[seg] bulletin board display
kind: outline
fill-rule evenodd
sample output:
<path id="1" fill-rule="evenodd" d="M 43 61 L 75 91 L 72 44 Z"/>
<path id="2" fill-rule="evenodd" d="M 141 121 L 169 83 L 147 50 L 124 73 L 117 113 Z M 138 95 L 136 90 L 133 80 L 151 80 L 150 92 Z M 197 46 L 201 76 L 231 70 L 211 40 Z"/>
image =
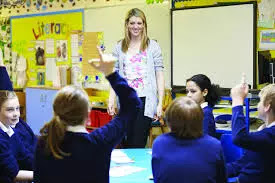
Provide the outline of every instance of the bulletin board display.
<path id="1" fill-rule="evenodd" d="M 18 56 L 22 56 L 26 58 L 27 66 L 27 86 L 51 86 L 54 78 L 52 78 L 53 70 L 57 66 L 66 66 L 69 68 L 72 64 L 72 62 L 77 62 L 81 61 L 81 46 L 76 34 L 83 31 L 83 9 L 73 10 L 29 15 L 11 17 L 11 28 L 12 50 Z"/>
<path id="2" fill-rule="evenodd" d="M 251 2 L 247 3 L 235 3 L 228 5 L 221 5 L 176 9 L 172 10 L 172 28 L 171 41 L 172 39 L 171 82 L 173 88 L 185 86 L 187 79 L 196 74 L 204 74 L 208 76 L 214 84 L 218 84 L 224 88 L 231 88 L 241 81 L 242 73 L 246 73 L 247 81 L 253 88 L 256 88 L 256 24 L 256 3 Z"/>

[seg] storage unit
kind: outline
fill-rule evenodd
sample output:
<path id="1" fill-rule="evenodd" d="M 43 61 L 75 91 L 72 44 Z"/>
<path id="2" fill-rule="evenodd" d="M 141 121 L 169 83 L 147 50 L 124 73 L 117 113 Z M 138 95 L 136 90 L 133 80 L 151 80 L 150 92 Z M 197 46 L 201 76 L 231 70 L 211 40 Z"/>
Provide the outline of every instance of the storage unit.
<path id="1" fill-rule="evenodd" d="M 38 135 L 40 130 L 46 122 L 49 122 L 53 116 L 53 111 L 52 106 L 54 98 L 58 90 L 56 89 L 36 88 L 26 88 L 25 92 L 26 94 L 26 120 L 31 128 L 32 128 L 33 132 Z"/>

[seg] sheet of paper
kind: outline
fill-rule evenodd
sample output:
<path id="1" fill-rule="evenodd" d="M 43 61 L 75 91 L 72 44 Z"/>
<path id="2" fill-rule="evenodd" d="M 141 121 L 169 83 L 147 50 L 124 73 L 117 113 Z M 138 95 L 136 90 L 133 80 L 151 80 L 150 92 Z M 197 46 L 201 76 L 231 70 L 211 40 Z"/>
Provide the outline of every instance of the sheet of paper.
<path id="1" fill-rule="evenodd" d="M 9 60 L 10 58 L 10 48 L 8 48 L 5 44 L 4 49 L 4 60 Z"/>
<path id="2" fill-rule="evenodd" d="M 46 53 L 49 54 L 54 54 L 54 39 L 46 39 Z"/>
<path id="3" fill-rule="evenodd" d="M 116 149 L 112 151 L 111 157 L 111 161 L 112 161 L 119 164 L 122 163 L 130 163 L 134 162 L 132 159 L 127 156 L 127 154 L 126 154 L 122 151 L 118 149 Z"/>
<path id="4" fill-rule="evenodd" d="M 27 65 L 26 58 L 25 58 L 22 56 L 21 55 L 17 61 L 17 69 L 16 67 L 17 71 L 25 71 L 27 67 Z"/>
<path id="5" fill-rule="evenodd" d="M 110 168 L 109 175 L 113 177 L 119 177 L 128 175 L 134 173 L 139 172 L 147 169 L 145 168 L 133 166 L 125 165 L 123 166 L 115 166 Z"/>
<path id="6" fill-rule="evenodd" d="M 262 30 L 260 33 L 260 41 L 259 48 L 263 50 L 275 50 L 275 38 L 274 40 L 275 34 L 275 29 L 271 29 L 273 30 Z"/>
<path id="7" fill-rule="evenodd" d="M 99 58 L 99 57 L 97 49 L 97 45 L 99 44 L 98 35 L 100 33 L 94 32 L 84 32 L 83 34 L 84 38 L 82 47 L 83 51 L 82 70 L 83 75 L 86 76 L 94 76 L 99 75 L 100 72 L 93 68 L 87 61 L 93 58 Z"/>
<path id="8" fill-rule="evenodd" d="M 56 69 L 57 71 L 56 65 L 55 58 L 46 58 L 46 79 L 50 81 L 52 81 L 56 79 Z"/>
<path id="9" fill-rule="evenodd" d="M 78 47 L 79 42 L 78 38 L 78 34 L 72 34 L 71 37 L 71 56 L 74 57 L 78 57 L 79 56 L 78 51 L 79 48 Z"/>
<path id="10" fill-rule="evenodd" d="M 72 63 L 76 63 L 80 62 L 80 58 L 78 57 L 71 57 Z"/>

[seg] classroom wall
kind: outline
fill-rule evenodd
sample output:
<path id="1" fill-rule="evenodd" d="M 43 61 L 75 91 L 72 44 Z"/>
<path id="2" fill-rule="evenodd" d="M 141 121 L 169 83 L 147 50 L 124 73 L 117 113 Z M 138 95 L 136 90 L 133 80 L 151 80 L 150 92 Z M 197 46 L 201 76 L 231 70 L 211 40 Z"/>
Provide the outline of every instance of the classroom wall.
<path id="1" fill-rule="evenodd" d="M 117 6 L 117 9 L 122 11 L 116 12 L 108 17 L 112 17 L 112 21 L 107 24 L 106 22 L 102 22 L 103 17 L 98 18 L 94 17 L 85 16 L 85 25 L 86 31 L 90 31 L 99 30 L 98 26 L 104 24 L 107 28 L 109 23 L 111 29 L 105 31 L 105 43 L 107 47 L 107 51 L 111 51 L 113 46 L 117 40 L 123 37 L 123 22 L 125 14 L 127 10 L 133 7 L 139 7 L 143 8 L 147 16 L 149 25 L 148 26 L 148 32 L 150 37 L 158 40 L 160 44 L 163 51 L 165 66 L 165 71 L 166 87 L 170 87 L 170 59 L 171 55 L 170 44 L 170 22 L 169 13 L 170 3 L 172 3 L 172 0 L 166 0 L 161 4 L 154 3 L 154 4 L 147 5 L 145 0 L 90 0 L 58 1 L 53 1 L 51 4 L 49 0 L 43 0 L 43 4 L 37 7 L 36 0 L 31 1 L 32 3 L 28 6 L 27 4 L 28 0 L 26 0 L 22 5 L 18 6 L 7 7 L 3 7 L 0 11 L 0 18 L 7 17 L 14 15 L 19 15 L 35 13 L 39 13 L 64 10 L 84 8 L 88 15 L 93 13 L 92 9 L 107 9 L 111 8 L 116 9 L 115 6 Z M 218 0 L 191 0 L 182 2 L 178 1 L 176 3 L 178 8 L 185 6 L 197 6 L 213 4 Z M 232 2 L 237 0 L 219 0 L 219 2 Z M 97 24 L 96 22 L 92 27 L 91 19 L 96 20 Z M 257 0 L 258 4 L 259 3 L 270 0 Z M 271 51 L 272 57 L 275 57 L 275 51 Z M 8 41 L 3 40 L 4 44 Z M 238 0 L 239 1 L 248 1 L 246 0 Z M 110 15 L 107 11 L 106 15 Z M 262 28 L 258 28 L 258 34 L 260 29 Z M 105 20 L 108 16 L 105 16 Z"/>
<path id="2" fill-rule="evenodd" d="M 19 6 L 8 8 L 3 8 L 0 12 L 1 17 L 9 18 L 10 16 L 31 14 L 36 13 L 45 13 L 66 10 L 84 8 L 85 15 L 84 18 L 84 31 L 89 32 L 95 32 L 102 31 L 104 34 L 105 45 L 107 49 L 106 52 L 111 52 L 115 44 L 118 40 L 123 38 L 124 31 L 123 24 L 126 12 L 132 8 L 137 7 L 143 10 L 146 14 L 148 25 L 148 34 L 151 39 L 156 39 L 159 43 L 162 49 L 164 59 L 166 87 L 169 88 L 170 86 L 170 26 L 170 2 L 166 0 L 161 3 L 146 4 L 146 0 L 95 0 L 97 1 L 91 0 L 68 1 L 65 3 L 62 1 L 53 1 L 51 4 L 48 0 L 44 0 L 41 6 L 37 6 L 36 1 L 33 1 L 29 6 L 25 3 Z"/>

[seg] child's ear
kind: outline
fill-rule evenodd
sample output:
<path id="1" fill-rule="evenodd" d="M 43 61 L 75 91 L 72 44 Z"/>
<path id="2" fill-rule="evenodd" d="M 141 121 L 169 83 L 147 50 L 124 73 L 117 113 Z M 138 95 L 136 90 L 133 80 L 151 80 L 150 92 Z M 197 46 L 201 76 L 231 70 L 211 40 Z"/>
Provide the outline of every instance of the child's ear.
<path id="1" fill-rule="evenodd" d="M 266 106 L 264 106 L 264 112 L 266 113 L 270 111 L 271 109 L 271 105 L 269 104 Z"/>
<path id="2" fill-rule="evenodd" d="M 206 97 L 208 93 L 208 89 L 204 89 L 202 92 L 203 96 Z"/>

